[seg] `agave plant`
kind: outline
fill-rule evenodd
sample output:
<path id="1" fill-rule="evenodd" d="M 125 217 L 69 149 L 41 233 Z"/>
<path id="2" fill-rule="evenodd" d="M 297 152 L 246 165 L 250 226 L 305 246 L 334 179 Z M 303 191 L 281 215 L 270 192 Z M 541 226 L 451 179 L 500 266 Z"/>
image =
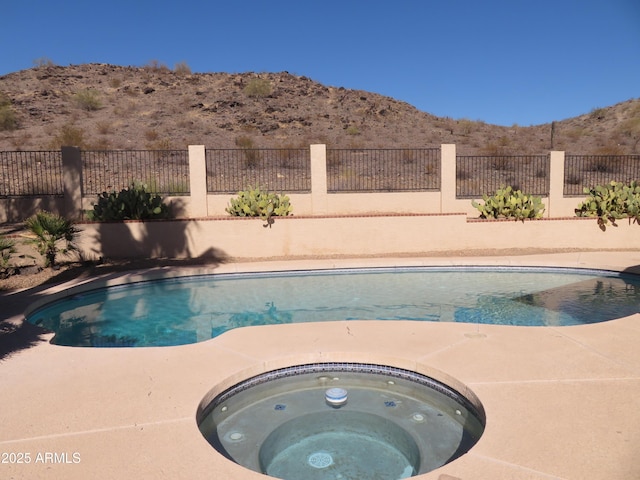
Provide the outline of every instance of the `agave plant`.
<path id="1" fill-rule="evenodd" d="M 33 236 L 29 241 L 35 244 L 38 251 L 44 258 L 45 262 L 45 267 L 55 267 L 56 256 L 60 253 L 65 255 L 78 249 L 74 242 L 79 232 L 72 222 L 56 214 L 44 211 L 40 211 L 25 221 L 25 227 L 30 231 Z"/>
<path id="2" fill-rule="evenodd" d="M 0 272 L 8 267 L 11 255 L 15 252 L 15 243 L 13 240 L 5 238 L 4 236 L 0 235 Z"/>

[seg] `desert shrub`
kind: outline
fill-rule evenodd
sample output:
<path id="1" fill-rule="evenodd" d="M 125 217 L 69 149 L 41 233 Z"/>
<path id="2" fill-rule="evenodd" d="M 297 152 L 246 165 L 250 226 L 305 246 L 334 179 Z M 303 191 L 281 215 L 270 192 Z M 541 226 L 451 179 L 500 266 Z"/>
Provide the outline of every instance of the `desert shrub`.
<path id="1" fill-rule="evenodd" d="M 113 123 L 112 123 L 108 121 L 102 121 L 97 123 L 96 124 L 96 128 L 98 132 L 99 133 L 105 135 L 114 133 L 114 128 Z"/>
<path id="2" fill-rule="evenodd" d="M 357 126 L 353 125 L 349 125 L 345 130 L 346 134 L 349 135 L 359 135 L 360 133 L 360 131 Z"/>
<path id="3" fill-rule="evenodd" d="M 477 124 L 477 123 L 465 118 L 466 119 L 462 119 L 457 122 L 460 128 L 461 134 L 466 136 L 470 134 L 476 130 Z"/>
<path id="4" fill-rule="evenodd" d="M 11 101 L 10 99 L 5 93 L 1 92 L 0 93 L 0 107 L 10 106 L 11 105 Z"/>
<path id="5" fill-rule="evenodd" d="M 161 152 L 165 152 L 169 150 L 172 150 L 173 146 L 171 140 L 167 138 L 160 138 L 156 140 L 146 144 L 147 149 Z M 163 157 L 167 155 L 163 154 L 160 156 Z"/>
<path id="6" fill-rule="evenodd" d="M 606 113 L 606 109 L 604 108 L 596 107 L 591 110 L 590 114 L 591 118 L 598 120 L 602 120 L 605 117 Z"/>
<path id="7" fill-rule="evenodd" d="M 341 165 L 342 161 L 341 157 L 335 149 L 331 149 L 327 148 L 326 153 L 326 158 L 327 166 L 332 167 L 336 167 Z"/>
<path id="8" fill-rule="evenodd" d="M 16 117 L 14 112 L 10 106 L 0 106 L 0 131 L 6 131 L 15 130 L 17 126 L 17 122 Z"/>
<path id="9" fill-rule="evenodd" d="M 620 147 L 614 146 L 615 150 L 610 150 L 608 154 L 607 149 L 602 147 L 596 150 L 596 154 L 592 156 L 590 161 L 586 168 L 586 170 L 599 173 L 618 173 L 624 170 L 625 163 L 625 159 L 622 154 Z"/>
<path id="10" fill-rule="evenodd" d="M 638 111 L 635 117 L 630 118 L 624 121 L 620 124 L 618 128 L 620 132 L 624 135 L 629 136 L 634 136 L 640 133 L 640 111 Z"/>
<path id="11" fill-rule="evenodd" d="M 255 144 L 252 138 L 244 135 L 242 135 L 235 138 L 235 145 L 243 149 L 251 149 L 255 148 Z"/>
<path id="12" fill-rule="evenodd" d="M 30 133 L 24 132 L 19 132 L 21 133 L 14 134 L 10 140 L 13 147 L 18 151 L 22 151 L 25 146 L 31 137 Z"/>
<path id="13" fill-rule="evenodd" d="M 480 213 L 480 218 L 493 218 L 498 219 L 502 218 L 520 220 L 542 218 L 545 208 L 540 197 L 526 194 L 518 189 L 514 189 L 512 186 L 500 187 L 492 196 L 483 195 L 484 204 L 480 204 L 474 200 L 472 204 Z"/>
<path id="14" fill-rule="evenodd" d="M 17 122 L 16 118 L 15 113 L 11 107 L 11 102 L 8 96 L 1 92 L 0 93 L 0 131 L 5 131 L 14 130 L 17 126 Z"/>
<path id="15" fill-rule="evenodd" d="M 238 192 L 237 197 L 230 200 L 230 205 L 225 209 L 231 216 L 250 217 L 260 217 L 266 221 L 265 225 L 270 227 L 273 223 L 273 216 L 288 216 L 292 210 L 288 196 L 275 193 L 269 192 L 259 187 L 250 187 L 245 190 Z"/>
<path id="16" fill-rule="evenodd" d="M 506 156 L 495 156 L 490 159 L 490 164 L 492 169 L 499 171 L 514 171 L 515 167 L 514 159 L 510 157 Z"/>
<path id="17" fill-rule="evenodd" d="M 180 62 L 175 64 L 174 68 L 174 72 L 180 75 L 189 75 L 192 73 L 191 69 L 186 62 Z"/>
<path id="18" fill-rule="evenodd" d="M 55 135 L 50 144 L 51 149 L 58 149 L 64 146 L 74 146 L 82 148 L 85 146 L 84 131 L 80 128 L 75 127 L 71 124 L 66 124 L 61 127 L 59 132 Z"/>
<path id="19" fill-rule="evenodd" d="M 98 110 L 101 106 L 101 102 L 99 98 L 99 92 L 93 89 L 87 89 L 76 92 L 73 96 L 74 102 L 81 108 L 88 111 L 93 111 Z"/>
<path id="20" fill-rule="evenodd" d="M 246 168 L 253 168 L 257 167 L 260 161 L 260 152 L 256 147 L 254 142 L 252 138 L 244 135 L 235 138 L 235 145 L 242 149 Z"/>
<path id="21" fill-rule="evenodd" d="M 157 140 L 159 137 L 159 133 L 154 129 L 147 129 L 149 130 L 145 130 L 144 135 L 146 140 L 151 142 Z"/>
<path id="22" fill-rule="evenodd" d="M 148 61 L 148 63 L 143 67 L 146 71 L 155 72 L 160 72 L 164 73 L 170 71 L 169 67 L 165 64 L 155 59 Z"/>
<path id="23" fill-rule="evenodd" d="M 38 251 L 44 258 L 45 262 L 45 267 L 55 267 L 57 254 L 62 254 L 66 255 L 78 249 L 74 242 L 79 232 L 72 222 L 59 215 L 44 211 L 40 211 L 25 221 L 25 226 L 30 233 L 29 242 L 35 244 Z"/>
<path id="24" fill-rule="evenodd" d="M 87 212 L 88 218 L 94 221 L 114 221 L 155 219 L 169 218 L 170 214 L 169 207 L 163 202 L 163 198 L 159 195 L 151 193 L 147 191 L 147 186 L 138 182 L 134 182 L 127 188 L 123 189 L 119 192 L 104 192 L 98 197 L 98 201 L 94 206 L 92 211 Z"/>
<path id="25" fill-rule="evenodd" d="M 248 82 L 243 91 L 247 96 L 255 98 L 261 98 L 266 97 L 270 95 L 272 91 L 272 87 L 270 81 L 266 79 L 258 78 L 253 78 Z"/>
<path id="26" fill-rule="evenodd" d="M 10 260 L 13 253 L 15 253 L 15 242 L 12 240 L 0 235 L 0 278 L 4 277 L 10 266 Z"/>
<path id="27" fill-rule="evenodd" d="M 104 137 L 99 137 L 101 138 L 94 139 L 90 144 L 86 144 L 85 147 L 88 150 L 109 150 L 111 147 L 111 143 L 108 138 Z"/>
<path id="28" fill-rule="evenodd" d="M 602 231 L 606 230 L 606 226 L 610 221 L 613 226 L 617 226 L 617 220 L 628 218 L 630 222 L 640 223 L 640 185 L 635 181 L 627 183 L 611 181 L 609 184 L 597 186 L 593 188 L 584 188 L 584 193 L 588 195 L 586 199 L 577 206 L 575 212 L 578 217 L 596 217 L 598 224 Z"/>
<path id="29" fill-rule="evenodd" d="M 144 182 L 147 191 L 153 193 L 168 193 L 181 195 L 182 194 L 189 194 L 190 187 L 188 180 L 176 177 L 172 178 L 167 182 L 159 182 L 156 177 L 151 177 Z"/>
<path id="30" fill-rule="evenodd" d="M 38 68 L 43 67 L 52 67 L 56 65 L 50 58 L 46 57 L 40 57 L 34 60 L 33 59 L 33 63 L 34 67 Z"/>

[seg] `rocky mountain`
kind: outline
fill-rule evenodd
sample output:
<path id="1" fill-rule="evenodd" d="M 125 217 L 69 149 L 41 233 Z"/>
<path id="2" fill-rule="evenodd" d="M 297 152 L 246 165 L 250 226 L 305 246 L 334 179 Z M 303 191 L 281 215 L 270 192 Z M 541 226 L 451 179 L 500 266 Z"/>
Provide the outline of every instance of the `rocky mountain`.
<path id="1" fill-rule="evenodd" d="M 391 148 L 436 147 L 443 143 L 456 143 L 459 153 L 470 155 L 521 154 L 543 154 L 553 149 L 575 154 L 640 154 L 640 99 L 632 99 L 616 105 L 595 109 L 587 114 L 542 125 L 501 127 L 478 121 L 433 116 L 404 102 L 370 92 L 323 85 L 309 78 L 288 73 L 192 73 L 186 64 L 172 70 L 155 62 L 140 68 L 99 64 L 68 66 L 44 65 L 0 76 L 0 150 L 54 150 L 63 145 L 77 145 L 87 149 L 182 149 L 191 144 L 204 144 L 208 148 L 233 148 L 237 146 L 263 148 L 305 147 L 311 143 L 324 143 L 333 148 Z"/>

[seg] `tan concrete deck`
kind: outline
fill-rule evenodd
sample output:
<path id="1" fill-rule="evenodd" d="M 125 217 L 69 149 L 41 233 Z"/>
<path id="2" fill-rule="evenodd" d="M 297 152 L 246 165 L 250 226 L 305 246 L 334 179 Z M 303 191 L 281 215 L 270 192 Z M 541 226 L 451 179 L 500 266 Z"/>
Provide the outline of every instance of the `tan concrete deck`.
<path id="1" fill-rule="evenodd" d="M 606 323 L 574 327 L 519 327 L 442 323 L 398 322 L 345 322 L 267 326 L 233 330 L 207 342 L 179 347 L 104 349 L 60 347 L 44 343 L 17 353 L 0 364 L 0 479 L 250 479 L 267 478 L 228 461 L 211 448 L 199 433 L 194 416 L 201 400 L 209 390 L 222 382 L 227 386 L 242 378 L 282 366 L 321 361 L 357 361 L 388 364 L 463 382 L 479 397 L 487 413 L 486 433 L 467 455 L 435 471 L 415 478 L 440 480 L 501 479 L 535 480 L 550 479 L 640 479 L 640 353 L 640 314 Z M 339 266 L 479 264 L 591 267 L 621 270 L 640 266 L 640 251 L 608 253 L 587 253 L 510 257 L 329 260 L 221 265 L 215 272 Z M 0 317 L 21 321 L 18 312 L 36 298 L 25 293 L 1 298 Z M 29 464 L 10 463 L 17 458 L 8 454 L 30 454 Z"/>

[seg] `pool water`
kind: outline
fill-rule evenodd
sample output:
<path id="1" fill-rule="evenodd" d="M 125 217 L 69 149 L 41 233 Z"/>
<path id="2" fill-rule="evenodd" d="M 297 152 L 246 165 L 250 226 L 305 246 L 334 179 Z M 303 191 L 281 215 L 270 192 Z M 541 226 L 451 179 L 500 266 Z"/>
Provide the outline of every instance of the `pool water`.
<path id="1" fill-rule="evenodd" d="M 340 411 L 331 411 L 306 414 L 288 421 L 273 432 L 265 440 L 259 451 L 260 463 L 260 471 L 270 476 L 288 480 L 292 479 L 321 480 L 328 478 L 336 478 L 336 471 L 346 479 L 394 479 L 407 478 L 415 475 L 419 468 L 418 446 L 408 433 L 391 421 L 379 416 L 362 412 Z"/>
<path id="2" fill-rule="evenodd" d="M 28 321 L 56 332 L 52 343 L 73 346 L 164 346 L 186 344 L 207 340 L 235 328 L 256 325 L 347 320 L 401 320 L 478 323 L 530 326 L 563 326 L 596 323 L 640 312 L 640 276 L 602 271 L 571 269 L 474 268 L 464 267 L 447 268 L 415 267 L 281 272 L 257 274 L 220 274 L 149 281 L 99 289 L 73 295 L 40 308 L 28 316 Z"/>

